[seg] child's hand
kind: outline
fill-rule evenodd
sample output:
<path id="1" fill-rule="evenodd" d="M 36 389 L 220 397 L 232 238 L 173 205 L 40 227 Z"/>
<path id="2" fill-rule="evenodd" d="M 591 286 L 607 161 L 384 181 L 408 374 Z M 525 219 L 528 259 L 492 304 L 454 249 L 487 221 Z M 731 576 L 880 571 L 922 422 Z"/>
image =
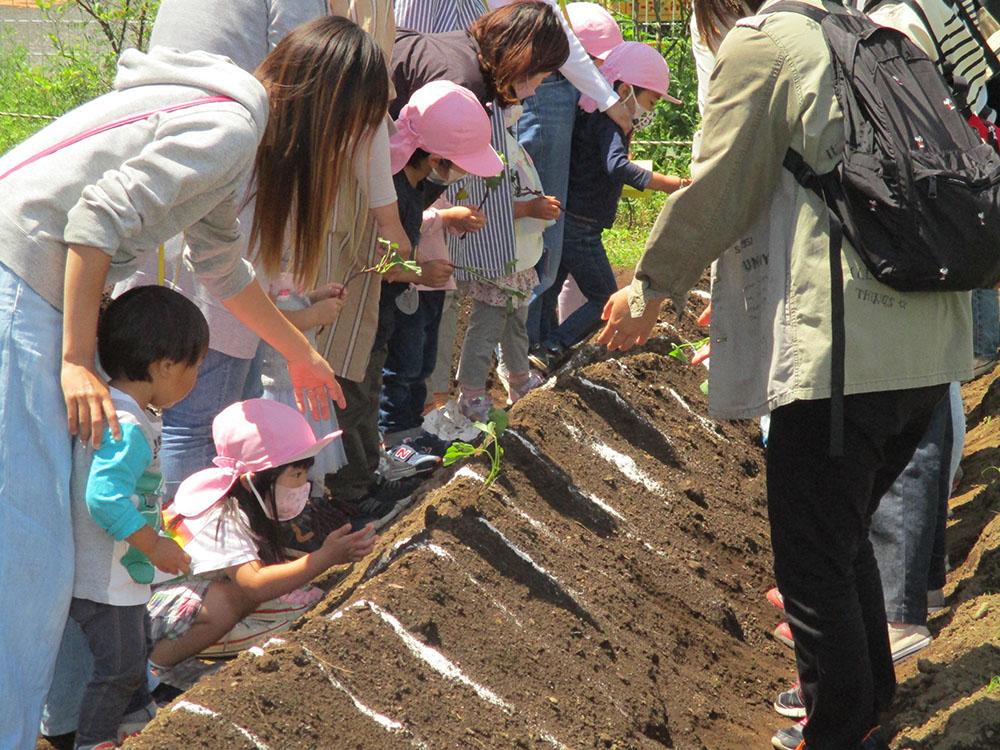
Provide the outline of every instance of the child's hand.
<path id="1" fill-rule="evenodd" d="M 454 265 L 448 261 L 440 260 L 433 260 L 420 264 L 421 271 L 419 283 L 428 287 L 437 288 L 443 287 L 450 279 L 454 271 Z"/>
<path id="2" fill-rule="evenodd" d="M 528 215 L 534 218 L 544 220 L 553 220 L 558 219 L 560 212 L 560 201 L 553 196 L 541 196 L 528 201 Z"/>
<path id="3" fill-rule="evenodd" d="M 310 307 L 310 311 L 313 319 L 313 327 L 329 325 L 335 322 L 345 303 L 344 297 L 331 296 L 313 303 Z"/>
<path id="4" fill-rule="evenodd" d="M 331 283 L 318 287 L 309 293 L 308 297 L 311 303 L 315 303 L 328 298 L 339 298 L 344 297 L 346 293 L 346 289 L 344 285 L 336 282 Z"/>
<path id="5" fill-rule="evenodd" d="M 157 537 L 156 544 L 149 557 L 154 566 L 164 572 L 175 575 L 182 573 L 187 574 L 191 573 L 190 564 L 191 559 L 174 540 L 167 537 Z"/>
<path id="6" fill-rule="evenodd" d="M 328 535 L 324 541 L 321 550 L 331 557 L 331 565 L 357 562 L 372 553 L 376 538 L 373 525 L 369 524 L 358 531 L 351 533 L 351 524 L 346 524 Z"/>
<path id="7" fill-rule="evenodd" d="M 450 230 L 455 233 L 462 233 L 475 232 L 485 226 L 487 221 L 486 214 L 477 206 L 454 206 L 441 212 L 446 226 Z"/>

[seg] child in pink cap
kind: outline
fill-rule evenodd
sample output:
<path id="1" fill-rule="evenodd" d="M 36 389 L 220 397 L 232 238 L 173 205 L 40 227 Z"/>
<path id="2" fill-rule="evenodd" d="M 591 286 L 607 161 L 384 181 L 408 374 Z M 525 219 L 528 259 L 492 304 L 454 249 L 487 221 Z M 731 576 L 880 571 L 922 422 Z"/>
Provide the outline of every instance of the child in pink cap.
<path id="1" fill-rule="evenodd" d="M 491 127 L 487 113 L 471 91 L 452 82 L 440 80 L 426 84 L 413 94 L 396 121 L 397 134 L 390 139 L 391 162 L 402 224 L 419 256 L 423 213 L 443 192 L 445 186 L 462 178 L 467 172 L 487 178 L 502 172 L 504 164 L 490 145 Z M 387 349 L 380 400 L 379 425 L 388 446 L 398 445 L 400 451 L 441 456 L 447 445 L 422 429 L 423 411 L 427 396 L 426 379 L 433 372 L 437 356 L 438 331 L 445 295 L 441 284 L 421 279 L 421 289 L 383 285 L 383 294 L 389 302 L 380 308 L 379 338 L 386 332 Z M 462 234 L 480 229 L 487 221 L 481 209 L 471 206 L 452 206 L 440 212 L 444 227 Z M 452 266 L 445 256 L 435 261 L 450 271 Z"/>
<path id="2" fill-rule="evenodd" d="M 291 561 L 282 543 L 282 524 L 298 516 L 309 501 L 308 470 L 316 455 L 341 433 L 337 431 L 317 439 L 305 418 L 295 408 L 267 399 L 252 399 L 228 406 L 213 421 L 213 437 L 217 452 L 213 467 L 193 474 L 181 483 L 172 504 L 164 510 L 165 531 L 190 555 L 191 574 L 157 586 L 147 607 L 153 648 L 149 660 L 163 682 L 171 684 L 170 669 L 213 644 L 262 603 L 291 594 L 334 565 L 359 561 L 372 552 L 375 536 L 371 524 L 352 533 L 350 523 L 330 531 L 317 549 Z"/>
<path id="3" fill-rule="evenodd" d="M 641 168 L 629 159 L 630 136 L 603 113 L 596 111 L 596 103 L 584 95 L 574 129 L 562 259 L 554 288 L 560 289 L 568 274 L 574 277 L 587 301 L 560 324 L 530 355 L 531 363 L 544 373 L 552 373 L 567 359 L 573 346 L 585 340 L 599 328 L 604 305 L 618 287 L 602 242 L 602 231 L 613 225 L 622 188 L 626 183 L 639 190 L 656 190 L 672 193 L 690 182 L 675 175 L 664 175 Z M 601 69 L 602 75 L 611 83 L 632 114 L 634 130 L 642 129 L 650 124 L 656 104 L 661 100 L 680 103 L 668 93 L 670 75 L 667 63 L 654 48 L 638 42 L 622 42 L 609 53 Z"/>
<path id="4" fill-rule="evenodd" d="M 564 6 L 567 16 L 575 34 L 598 69 L 614 48 L 624 42 L 622 33 L 613 16 L 606 10 L 595 2 L 573 2 Z"/>

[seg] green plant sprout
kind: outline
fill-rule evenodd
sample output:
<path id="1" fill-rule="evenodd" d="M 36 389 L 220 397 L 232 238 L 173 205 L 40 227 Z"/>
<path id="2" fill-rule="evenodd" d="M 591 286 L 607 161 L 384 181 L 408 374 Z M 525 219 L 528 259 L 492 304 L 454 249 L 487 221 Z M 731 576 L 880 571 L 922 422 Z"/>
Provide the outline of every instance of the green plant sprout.
<path id="1" fill-rule="evenodd" d="M 384 250 L 384 254 L 375 265 L 349 273 L 343 284 L 345 291 L 348 284 L 362 274 L 369 273 L 384 274 L 392 268 L 397 266 L 415 273 L 420 274 L 421 270 L 417 260 L 416 249 L 412 258 L 408 260 L 403 258 L 398 251 L 398 244 L 378 237 L 378 242 Z"/>
<path id="2" fill-rule="evenodd" d="M 986 693 L 988 694 L 992 692 L 995 688 L 1000 687 L 1000 676 L 994 676 L 990 681 L 986 687 Z"/>
<path id="3" fill-rule="evenodd" d="M 536 197 L 545 197 L 544 191 L 538 190 L 534 190 L 521 185 L 519 175 L 514 171 L 511 176 L 514 197 L 522 197 L 530 195 Z M 566 215 L 589 224 L 593 224 L 595 220 L 570 212 L 561 205 L 556 208 Z"/>
<path id="4" fill-rule="evenodd" d="M 498 174 L 493 176 L 483 178 L 486 188 L 484 194 L 477 207 L 481 211 L 484 204 L 489 195 L 493 192 L 502 184 L 506 170 L 506 157 L 502 154 L 497 154 L 504 165 Z M 463 186 L 455 193 L 455 200 L 466 200 L 470 197 L 467 189 Z"/>
<path id="5" fill-rule="evenodd" d="M 473 425 L 485 435 L 483 441 L 477 446 L 462 442 L 454 442 L 448 448 L 442 460 L 443 465 L 448 466 L 462 459 L 484 454 L 490 458 L 491 464 L 491 469 L 479 494 L 483 496 L 499 474 L 504 450 L 499 443 L 499 439 L 507 428 L 508 422 L 508 415 L 504 410 L 494 407 L 489 410 L 487 423 L 475 421 Z"/>
<path id="6" fill-rule="evenodd" d="M 688 357 L 682 349 L 689 348 L 696 352 L 703 346 L 709 342 L 709 337 L 706 337 L 696 342 L 680 344 L 674 344 L 668 355 L 681 361 L 686 364 L 690 362 Z"/>

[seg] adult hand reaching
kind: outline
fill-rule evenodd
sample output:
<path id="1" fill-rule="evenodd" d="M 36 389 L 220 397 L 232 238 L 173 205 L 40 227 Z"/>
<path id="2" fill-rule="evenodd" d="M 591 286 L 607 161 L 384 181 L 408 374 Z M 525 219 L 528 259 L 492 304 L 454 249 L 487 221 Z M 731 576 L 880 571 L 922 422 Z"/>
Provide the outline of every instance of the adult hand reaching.
<path id="1" fill-rule="evenodd" d="M 606 345 L 609 350 L 629 350 L 632 346 L 645 344 L 651 333 L 658 317 L 660 306 L 660 300 L 648 300 L 643 316 L 632 318 L 628 302 L 630 287 L 624 287 L 610 297 L 602 313 L 602 319 L 608 322 L 597 338 L 598 342 Z"/>
<path id="2" fill-rule="evenodd" d="M 305 359 L 288 359 L 289 374 L 295 395 L 297 407 L 305 414 L 307 404 L 313 419 L 328 419 L 330 415 L 330 406 L 329 402 L 331 398 L 342 408 L 346 407 L 346 400 L 330 365 L 312 349 L 311 356 Z"/>

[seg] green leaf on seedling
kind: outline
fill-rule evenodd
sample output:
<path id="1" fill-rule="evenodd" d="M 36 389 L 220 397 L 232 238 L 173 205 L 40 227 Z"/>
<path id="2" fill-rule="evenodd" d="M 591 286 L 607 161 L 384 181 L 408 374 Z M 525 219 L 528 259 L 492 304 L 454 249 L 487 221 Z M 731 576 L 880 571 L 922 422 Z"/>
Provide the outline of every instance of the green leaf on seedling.
<path id="1" fill-rule="evenodd" d="M 506 411 L 496 407 L 492 407 L 488 412 L 489 419 L 495 426 L 495 436 L 499 437 L 503 434 L 507 427 L 509 422 L 509 417 Z"/>
<path id="2" fill-rule="evenodd" d="M 504 271 L 505 275 L 510 275 L 515 271 L 517 264 L 517 259 L 512 259 L 506 263 L 504 267 Z"/>
<path id="3" fill-rule="evenodd" d="M 469 194 L 466 188 L 462 187 L 456 192 L 455 196 L 455 200 L 461 201 L 469 199 Z"/>
<path id="4" fill-rule="evenodd" d="M 473 454 L 477 449 L 468 443 L 458 442 L 453 442 L 447 449 L 442 459 L 442 464 L 446 466 L 450 465 L 461 459 Z"/>
<path id="5" fill-rule="evenodd" d="M 685 364 L 689 363 L 689 359 L 683 351 L 682 345 L 675 345 L 669 353 L 668 351 L 668 356 L 674 357 L 680 361 L 684 362 Z"/>
<path id="6" fill-rule="evenodd" d="M 709 393 L 709 383 L 706 378 L 699 386 L 702 393 L 707 397 Z"/>

